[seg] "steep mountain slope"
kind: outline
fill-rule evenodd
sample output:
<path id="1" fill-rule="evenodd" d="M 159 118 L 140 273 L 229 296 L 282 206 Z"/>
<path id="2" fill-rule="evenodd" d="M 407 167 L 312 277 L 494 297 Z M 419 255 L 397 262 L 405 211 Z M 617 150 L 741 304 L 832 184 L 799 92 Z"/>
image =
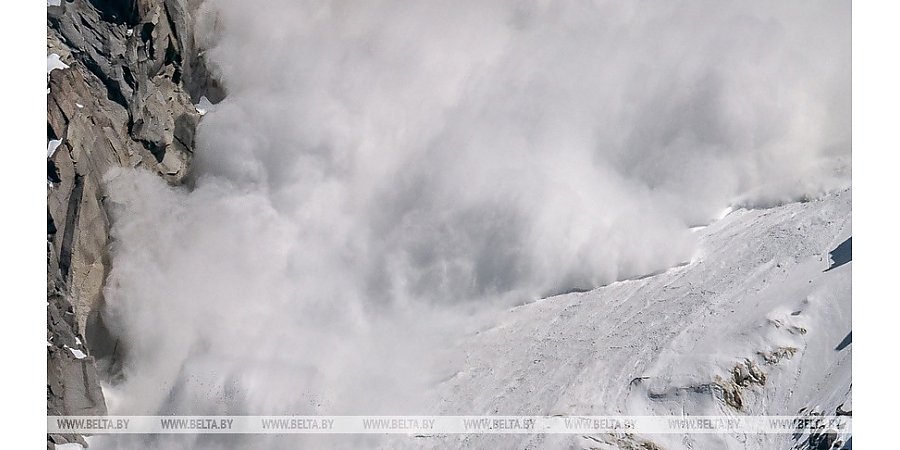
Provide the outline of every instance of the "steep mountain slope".
<path id="1" fill-rule="evenodd" d="M 47 410 L 49 415 L 105 414 L 106 410 L 94 357 L 111 355 L 115 350 L 115 342 L 104 325 L 101 314 L 103 284 L 109 269 L 109 223 L 104 204 L 103 176 L 112 167 L 145 167 L 175 185 L 186 179 L 194 145 L 194 131 L 201 116 L 193 105 L 187 87 L 202 89 L 207 83 L 202 61 L 196 57 L 188 2 L 184 0 L 133 0 L 116 2 L 77 0 L 48 3 L 47 41 L 48 81 L 47 106 L 48 155 L 47 330 L 48 371 Z M 50 436 L 48 445 L 73 440 L 74 436 Z"/>
<path id="2" fill-rule="evenodd" d="M 560 295 L 506 310 L 490 326 L 454 344 L 464 356 L 430 391 L 422 392 L 423 403 L 434 406 L 430 413 L 448 415 L 707 415 L 726 416 L 852 414 L 851 253 L 851 191 L 844 190 L 813 201 L 793 203 L 768 209 L 732 211 L 709 226 L 695 228 L 701 245 L 691 261 L 660 274 L 618 282 L 591 291 Z M 98 437 L 91 441 L 100 448 L 224 448 L 238 447 L 277 448 L 347 448 L 352 446 L 394 448 L 512 448 L 687 449 L 849 449 L 850 435 L 821 433 L 816 435 L 769 434 L 565 435 L 518 434 L 393 436 L 363 435 L 252 435 L 244 436 L 184 435 L 156 436 L 146 441 L 137 436 Z"/>
<path id="3" fill-rule="evenodd" d="M 851 410 L 850 245 L 852 196 L 848 189 L 819 200 L 766 209 L 733 211 L 709 226 L 694 230 L 702 245 L 693 260 L 661 274 L 614 283 L 588 292 L 564 294 L 505 311 L 494 325 L 457 343 L 465 357 L 426 395 L 436 414 L 600 414 L 735 415 L 840 413 Z M 199 114 L 194 105 L 202 94 L 214 99 L 221 96 L 207 75 L 192 35 L 192 0 L 64 0 L 48 7 L 48 414 L 105 414 L 107 409 L 98 379 L 116 374 L 116 367 L 96 368 L 95 358 L 115 363 L 122 349 L 102 319 L 103 291 L 109 268 L 110 229 L 103 178 L 110 168 L 143 167 L 175 186 L 188 181 Z M 666 436 L 554 435 L 485 436 L 473 435 L 389 439 L 391 444 L 443 448 L 770 448 L 813 447 L 807 436 L 670 435 Z M 241 446 L 239 438 L 167 436 L 189 448 L 198 442 L 213 448 Z M 328 436 L 321 441 L 339 448 L 358 437 Z M 294 448 L 299 440 L 291 437 L 261 448 Z M 48 443 L 83 442 L 79 436 L 51 435 Z M 102 448 L 120 447 L 114 439 L 98 437 L 91 442 Z M 134 448 L 167 447 L 170 441 L 154 438 Z M 286 385 L 293 388 L 302 372 L 285 370 Z M 191 375 L 170 352 L 164 356 L 181 373 Z M 641 247 L 667 248 L 647 236 Z M 286 350 L 284 359 L 314 365 Z M 547 268 L 556 264 L 546 251 L 540 254 Z M 168 316 L 149 317 L 150 324 L 165 323 Z M 201 321 L 220 325 L 203 309 Z M 219 354 L 203 350 L 206 361 L 216 361 Z M 292 129 L 261 118 L 271 129 Z M 265 394 L 278 397 L 279 392 L 266 383 Z M 140 266 L 137 276 L 147 278 L 147 266 Z M 240 153 L 228 152 L 237 162 L 245 162 Z M 451 179 L 449 192 L 456 192 L 458 179 Z M 278 309 L 278 316 L 289 316 L 293 310 Z M 155 388 L 158 381 L 151 373 L 148 383 Z M 221 398 L 211 397 L 208 404 L 222 404 Z M 275 329 L 273 322 L 252 321 Z M 260 370 L 267 383 L 272 372 Z M 268 443 L 272 436 L 252 436 Z M 584 210 L 572 208 L 576 220 Z M 394 66 L 383 65 L 393 78 Z M 591 193 L 584 204 L 595 204 Z M 349 277 L 338 277 L 344 287 Z M 565 169 L 562 178 L 574 177 Z"/>
<path id="4" fill-rule="evenodd" d="M 651 277 L 614 283 L 590 292 L 561 295 L 509 310 L 499 324 L 464 341 L 466 364 L 433 394 L 442 414 L 571 415 L 799 415 L 818 412 L 830 415 L 850 410 L 851 380 L 851 266 L 848 262 L 851 227 L 851 193 L 846 191 L 819 200 L 760 210 L 736 210 L 708 227 L 696 230 L 701 239 L 701 250 L 690 263 Z M 663 448 L 790 448 L 807 438 L 788 435 L 698 435 L 631 436 L 627 437 L 544 435 L 478 436 L 423 438 L 414 442 L 439 447 L 544 448 L 636 448 L 649 441 Z"/>

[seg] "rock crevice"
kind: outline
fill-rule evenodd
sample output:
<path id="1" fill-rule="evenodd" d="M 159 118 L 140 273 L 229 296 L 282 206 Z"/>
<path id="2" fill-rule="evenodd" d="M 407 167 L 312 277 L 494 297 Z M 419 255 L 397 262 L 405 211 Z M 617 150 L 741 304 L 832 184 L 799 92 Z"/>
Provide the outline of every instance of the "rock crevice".
<path id="1" fill-rule="evenodd" d="M 182 184 L 188 175 L 194 148 L 195 129 L 201 117 L 194 105 L 208 87 L 220 93 L 217 83 L 211 81 L 195 43 L 192 24 L 197 10 L 194 0 L 74 0 L 48 7 L 47 32 L 47 56 L 64 63 L 48 73 L 47 114 L 48 141 L 61 140 L 55 151 L 48 151 L 48 238 L 47 255 L 48 415 L 103 415 L 106 411 L 96 361 L 102 358 L 115 359 L 116 343 L 103 323 L 103 284 L 109 269 L 109 221 L 104 204 L 103 175 L 115 167 L 143 168 L 154 172 L 171 184 Z M 48 444 L 79 441 L 79 436 L 48 436 Z"/>

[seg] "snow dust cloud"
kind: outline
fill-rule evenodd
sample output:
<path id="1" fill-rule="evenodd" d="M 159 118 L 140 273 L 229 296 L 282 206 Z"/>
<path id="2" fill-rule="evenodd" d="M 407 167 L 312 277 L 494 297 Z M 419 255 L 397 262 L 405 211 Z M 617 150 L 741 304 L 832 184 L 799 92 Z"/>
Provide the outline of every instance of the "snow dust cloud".
<path id="1" fill-rule="evenodd" d="M 434 406 L 420 404 L 423 390 L 452 374 L 462 355 L 452 347 L 455 338 L 489 323 L 488 313 L 555 293 L 588 288 L 665 269 L 690 260 L 696 247 L 689 227 L 710 222 L 728 205 L 763 206 L 812 197 L 850 184 L 850 2 L 594 1 L 398 1 L 207 0 L 196 14 L 207 56 L 228 95 L 205 115 L 199 129 L 192 188 L 170 188 L 151 174 L 123 170 L 108 175 L 114 244 L 113 267 L 106 289 L 106 320 L 126 349 L 121 380 L 107 388 L 112 414 L 416 414 Z"/>

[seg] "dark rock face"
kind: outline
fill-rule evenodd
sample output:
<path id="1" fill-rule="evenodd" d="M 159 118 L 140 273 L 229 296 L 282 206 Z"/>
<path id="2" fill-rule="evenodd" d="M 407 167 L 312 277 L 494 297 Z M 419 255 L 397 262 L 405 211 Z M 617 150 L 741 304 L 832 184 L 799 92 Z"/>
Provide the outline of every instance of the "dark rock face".
<path id="1" fill-rule="evenodd" d="M 205 65 L 195 49 L 190 0 L 63 0 L 59 6 L 48 6 L 47 55 L 56 54 L 68 67 L 48 73 L 48 140 L 62 140 L 48 160 L 48 348 L 48 377 L 47 406 L 49 415 L 103 415 L 106 411 L 94 358 L 114 355 L 115 343 L 104 326 L 102 316 L 102 288 L 109 266 L 107 251 L 109 222 L 103 203 L 103 175 L 113 167 L 142 167 L 155 172 L 172 184 L 180 184 L 188 174 L 194 146 L 194 131 L 200 118 L 187 87 L 191 87 L 196 100 L 210 84 Z M 70 442 L 78 437 L 51 436 L 48 442 Z"/>

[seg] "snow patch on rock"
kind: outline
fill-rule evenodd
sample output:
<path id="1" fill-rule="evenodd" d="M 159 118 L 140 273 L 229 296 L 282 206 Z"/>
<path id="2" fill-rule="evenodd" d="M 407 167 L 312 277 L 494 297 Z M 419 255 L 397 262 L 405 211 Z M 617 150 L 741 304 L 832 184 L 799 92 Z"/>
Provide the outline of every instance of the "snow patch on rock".
<path id="1" fill-rule="evenodd" d="M 67 346 L 63 346 L 66 348 L 71 351 L 71 352 L 75 357 L 77 359 L 83 359 L 87 357 L 87 355 L 82 351 L 78 349 L 72 348 Z"/>
<path id="2" fill-rule="evenodd" d="M 47 145 L 47 159 L 52 158 L 55 153 L 57 149 L 61 144 L 63 140 L 50 140 Z"/>
<path id="3" fill-rule="evenodd" d="M 53 70 L 60 70 L 65 69 L 71 67 L 60 60 L 60 56 L 56 53 L 52 53 L 47 56 L 47 81 L 48 85 L 47 90 L 48 95 L 50 92 L 49 83 L 50 79 L 50 75 Z"/>

